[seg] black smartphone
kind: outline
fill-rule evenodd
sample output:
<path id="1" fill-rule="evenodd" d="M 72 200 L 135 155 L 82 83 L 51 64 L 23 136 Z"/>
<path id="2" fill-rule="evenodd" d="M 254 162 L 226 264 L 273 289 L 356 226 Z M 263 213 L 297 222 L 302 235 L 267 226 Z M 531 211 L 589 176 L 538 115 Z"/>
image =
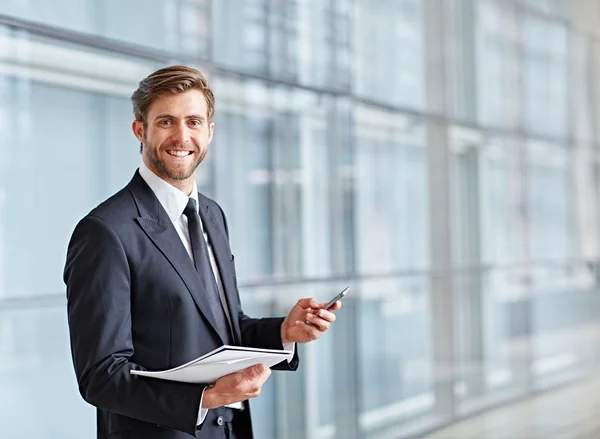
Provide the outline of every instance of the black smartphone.
<path id="1" fill-rule="evenodd" d="M 349 287 L 346 287 L 343 291 L 334 297 L 324 308 L 324 309 L 329 310 L 335 303 L 337 301 L 341 299 L 346 295 L 349 290 Z"/>

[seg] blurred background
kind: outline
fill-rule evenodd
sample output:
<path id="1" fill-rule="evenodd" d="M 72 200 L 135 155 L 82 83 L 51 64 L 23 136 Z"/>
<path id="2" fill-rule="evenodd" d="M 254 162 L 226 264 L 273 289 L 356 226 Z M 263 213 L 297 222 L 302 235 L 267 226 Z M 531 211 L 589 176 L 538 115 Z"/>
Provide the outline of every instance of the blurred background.
<path id="1" fill-rule="evenodd" d="M 242 302 L 248 315 L 283 315 L 299 297 L 313 296 L 325 302 L 347 285 L 352 286 L 334 328 L 320 342 L 301 347 L 301 368 L 296 374 L 274 373 L 258 399 L 252 401 L 257 439 L 381 439 L 417 436 L 486 411 L 588 380 L 596 374 L 600 351 L 600 108 L 600 0 L 1 0 L 0 5 L 0 437 L 86 439 L 95 438 L 95 411 L 78 394 L 69 349 L 62 273 L 68 240 L 78 219 L 128 182 L 142 159 L 130 126 L 133 116 L 129 97 L 141 79 L 165 64 L 187 64 L 207 72 L 216 96 L 216 132 L 211 152 L 197 174 L 201 190 L 218 201 L 228 216 Z"/>

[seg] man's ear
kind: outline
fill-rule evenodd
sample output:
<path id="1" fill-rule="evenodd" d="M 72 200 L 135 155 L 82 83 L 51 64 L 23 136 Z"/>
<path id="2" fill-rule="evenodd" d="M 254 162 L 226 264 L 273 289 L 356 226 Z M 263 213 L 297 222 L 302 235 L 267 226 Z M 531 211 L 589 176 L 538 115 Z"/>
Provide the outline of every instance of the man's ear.
<path id="1" fill-rule="evenodd" d="M 208 146 L 211 143 L 213 138 L 215 125 L 214 122 L 211 122 L 209 125 L 209 133 Z"/>
<path id="2" fill-rule="evenodd" d="M 144 137 L 144 126 L 143 122 L 138 120 L 134 120 L 132 124 L 132 130 L 134 134 L 139 141 L 143 143 Z"/>

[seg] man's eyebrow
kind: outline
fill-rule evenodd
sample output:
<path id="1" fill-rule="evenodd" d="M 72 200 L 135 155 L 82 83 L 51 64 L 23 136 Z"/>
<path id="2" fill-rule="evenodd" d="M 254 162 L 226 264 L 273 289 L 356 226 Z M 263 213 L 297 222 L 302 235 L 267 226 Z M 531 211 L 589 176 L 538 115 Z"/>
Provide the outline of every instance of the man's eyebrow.
<path id="1" fill-rule="evenodd" d="M 195 114 L 187 116 L 186 115 L 186 119 L 194 119 L 205 120 L 205 117 L 200 115 L 196 115 Z"/>
<path id="2" fill-rule="evenodd" d="M 171 114 L 165 113 L 166 114 L 162 114 L 155 116 L 154 120 L 158 119 L 167 118 L 174 119 L 178 119 L 177 117 Z M 185 119 L 194 119 L 205 120 L 205 117 L 200 115 L 193 114 L 193 115 L 186 116 Z"/>
<path id="3" fill-rule="evenodd" d="M 177 118 L 173 115 L 165 113 L 166 114 L 161 114 L 154 117 L 155 121 L 156 119 L 167 118 L 175 119 Z"/>

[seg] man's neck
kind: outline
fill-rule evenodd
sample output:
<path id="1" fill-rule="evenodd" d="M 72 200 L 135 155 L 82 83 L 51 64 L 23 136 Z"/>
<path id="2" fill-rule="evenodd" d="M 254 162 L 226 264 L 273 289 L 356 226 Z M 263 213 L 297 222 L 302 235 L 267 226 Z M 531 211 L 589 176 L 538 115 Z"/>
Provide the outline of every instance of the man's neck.
<path id="1" fill-rule="evenodd" d="M 143 160 L 144 163 L 149 170 L 155 175 L 170 185 L 174 187 L 182 192 L 188 196 L 190 196 L 192 192 L 194 187 L 195 173 L 187 179 L 183 180 L 174 180 L 167 178 L 163 176 L 150 164 Z"/>
<path id="2" fill-rule="evenodd" d="M 177 180 L 171 181 L 163 178 L 165 181 L 174 187 L 178 189 L 184 193 L 188 196 L 190 196 L 193 190 L 194 185 L 193 184 L 194 180 L 194 176 L 187 180 Z M 161 178 L 163 177 L 158 176 Z"/>

